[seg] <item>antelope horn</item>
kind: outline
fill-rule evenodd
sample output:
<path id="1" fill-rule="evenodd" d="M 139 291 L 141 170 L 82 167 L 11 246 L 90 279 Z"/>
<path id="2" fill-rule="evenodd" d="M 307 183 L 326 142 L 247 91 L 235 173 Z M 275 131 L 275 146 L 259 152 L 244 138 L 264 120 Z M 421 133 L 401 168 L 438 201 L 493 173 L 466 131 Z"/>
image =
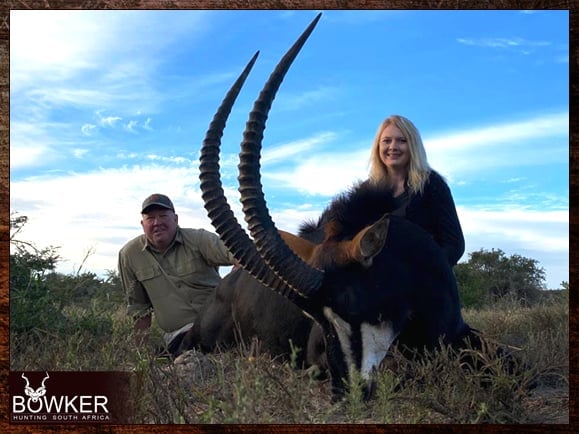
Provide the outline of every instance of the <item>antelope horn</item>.
<path id="1" fill-rule="evenodd" d="M 46 371 L 46 376 L 42 381 L 41 386 L 42 388 L 46 387 L 44 385 L 45 382 L 49 377 L 48 373 Z"/>
<path id="2" fill-rule="evenodd" d="M 26 384 L 26 386 L 24 387 L 28 388 L 30 387 L 29 382 L 29 381 L 25 375 L 24 374 L 23 372 L 21 376 L 24 380 L 25 378 Z"/>
<path id="3" fill-rule="evenodd" d="M 228 92 L 213 118 L 205 137 L 201 151 L 200 160 L 200 186 L 205 207 L 212 224 L 224 243 L 244 269 L 260 282 L 293 301 L 298 302 L 299 296 L 272 272 L 256 250 L 255 246 L 247 234 L 237 221 L 225 197 L 220 177 L 219 166 L 219 157 L 222 134 L 232 107 L 259 53 L 257 52 Z"/>
<path id="4" fill-rule="evenodd" d="M 318 14 L 308 27 L 277 65 L 254 104 L 244 131 L 239 167 L 239 189 L 246 221 L 258 251 L 274 272 L 295 291 L 306 297 L 313 295 L 321 285 L 324 273 L 314 268 L 299 258 L 288 246 L 280 236 L 268 211 L 260 179 L 260 150 L 267 117 L 277 91 L 286 73 L 322 15 Z"/>

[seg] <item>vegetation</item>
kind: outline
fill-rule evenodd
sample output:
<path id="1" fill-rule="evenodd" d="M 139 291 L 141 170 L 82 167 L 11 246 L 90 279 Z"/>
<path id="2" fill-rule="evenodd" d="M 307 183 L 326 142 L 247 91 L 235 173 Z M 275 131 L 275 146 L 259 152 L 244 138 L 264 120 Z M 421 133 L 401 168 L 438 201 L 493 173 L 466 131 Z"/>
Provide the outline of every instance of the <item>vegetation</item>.
<path id="1" fill-rule="evenodd" d="M 569 285 L 564 281 L 560 291 L 542 291 L 544 275 L 535 261 L 517 256 L 506 257 L 500 250 L 474 252 L 466 264 L 459 264 L 456 271 L 465 304 L 464 317 L 473 327 L 483 330 L 488 339 L 488 349 L 463 353 L 476 359 L 481 368 L 475 371 L 462 368 L 460 358 L 452 349 L 444 348 L 419 361 L 406 360 L 394 349 L 384 361 L 379 372 L 376 398 L 368 402 L 362 401 L 358 378 L 351 381 L 349 393 L 341 400 L 332 402 L 329 381 L 315 379 L 310 372 L 297 369 L 289 362 L 283 363 L 261 353 L 257 342 L 231 351 L 207 355 L 191 350 L 173 362 L 156 356 L 161 340 L 160 331 L 155 327 L 148 346 L 138 351 L 134 346 L 132 322 L 126 317 L 123 296 L 118 276 L 112 271 L 104 278 L 79 270 L 71 276 L 54 272 L 59 258 L 55 248 L 40 249 L 16 239 L 26 217 L 12 217 L 11 221 L 10 294 L 11 370 L 128 371 L 134 375 L 134 422 L 145 423 L 568 423 L 568 402 L 569 354 L 568 337 Z M 498 343 L 513 354 L 514 367 L 495 355 Z"/>
<path id="2" fill-rule="evenodd" d="M 515 254 L 508 257 L 501 249 L 481 250 L 470 253 L 468 262 L 456 264 L 455 272 L 461 295 L 462 304 L 466 307 L 480 307 L 501 301 L 518 302 L 524 305 L 529 305 L 537 302 L 545 288 L 545 273 L 543 268 L 539 266 L 538 261 Z"/>

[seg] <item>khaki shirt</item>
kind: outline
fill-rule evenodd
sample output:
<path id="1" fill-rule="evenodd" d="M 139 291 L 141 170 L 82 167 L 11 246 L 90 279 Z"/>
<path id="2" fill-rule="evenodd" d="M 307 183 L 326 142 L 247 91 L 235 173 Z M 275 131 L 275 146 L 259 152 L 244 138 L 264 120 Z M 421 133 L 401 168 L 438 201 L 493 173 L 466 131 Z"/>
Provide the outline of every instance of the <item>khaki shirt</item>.
<path id="1" fill-rule="evenodd" d="M 135 318 L 145 315 L 153 310 L 159 326 L 166 332 L 174 331 L 196 320 L 200 308 L 212 293 L 221 279 L 217 268 L 221 265 L 231 265 L 234 259 L 217 235 L 202 229 L 186 229 L 178 228 L 174 242 L 164 253 L 156 252 L 148 243 L 144 233 L 130 241 L 120 250 L 118 267 L 123 287 L 128 300 L 127 313 Z"/>

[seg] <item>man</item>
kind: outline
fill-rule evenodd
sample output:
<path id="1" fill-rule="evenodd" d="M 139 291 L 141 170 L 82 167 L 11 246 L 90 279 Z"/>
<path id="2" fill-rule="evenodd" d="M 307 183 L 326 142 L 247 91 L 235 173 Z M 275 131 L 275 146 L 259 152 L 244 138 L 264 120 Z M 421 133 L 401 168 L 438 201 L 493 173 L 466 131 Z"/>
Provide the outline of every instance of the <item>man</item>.
<path id="1" fill-rule="evenodd" d="M 165 332 L 164 339 L 170 354 L 176 355 L 181 340 L 194 323 L 201 307 L 212 293 L 221 279 L 217 268 L 222 265 L 232 265 L 236 262 L 217 235 L 202 229 L 186 229 L 178 227 L 178 216 L 170 199 L 162 194 L 152 194 L 143 201 L 141 214 L 142 218 L 141 223 L 144 233 L 125 244 L 120 251 L 118 266 L 123 287 L 128 300 L 127 313 L 134 318 L 136 344 L 140 346 L 147 340 L 151 322 L 151 315 L 153 311 L 158 324 Z"/>

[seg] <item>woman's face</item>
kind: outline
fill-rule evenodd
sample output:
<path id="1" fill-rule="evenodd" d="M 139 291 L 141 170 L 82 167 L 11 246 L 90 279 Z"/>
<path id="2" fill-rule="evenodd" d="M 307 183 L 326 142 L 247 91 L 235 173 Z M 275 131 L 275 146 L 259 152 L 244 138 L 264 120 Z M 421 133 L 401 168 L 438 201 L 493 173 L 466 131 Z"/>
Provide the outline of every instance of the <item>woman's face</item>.
<path id="1" fill-rule="evenodd" d="M 394 124 L 390 124 L 381 132 L 379 143 L 379 153 L 381 161 L 388 169 L 395 170 L 407 170 L 410 160 L 410 152 L 407 139 L 399 129 Z"/>

